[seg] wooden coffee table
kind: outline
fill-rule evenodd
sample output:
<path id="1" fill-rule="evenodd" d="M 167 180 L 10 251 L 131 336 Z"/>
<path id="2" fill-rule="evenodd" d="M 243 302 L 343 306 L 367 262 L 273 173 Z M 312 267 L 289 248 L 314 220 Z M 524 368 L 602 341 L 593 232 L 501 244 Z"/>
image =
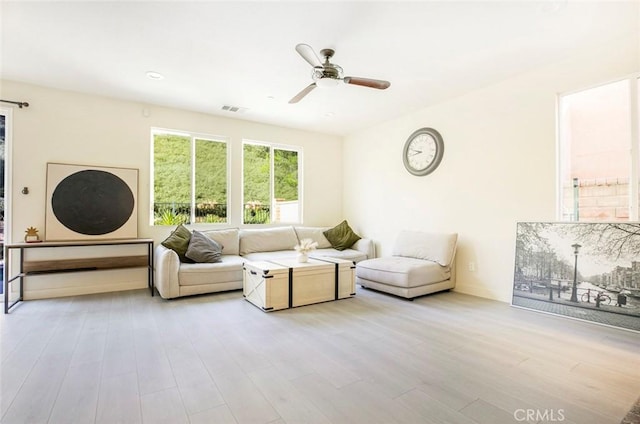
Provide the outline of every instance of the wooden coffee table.
<path id="1" fill-rule="evenodd" d="M 280 259 L 271 261 L 249 262 L 244 263 L 243 284 L 243 294 L 247 300 L 265 311 L 270 311 L 290 308 L 351 297 L 355 295 L 355 266 L 352 261 L 330 258 L 311 258 L 305 263 L 300 263 L 295 259 Z"/>

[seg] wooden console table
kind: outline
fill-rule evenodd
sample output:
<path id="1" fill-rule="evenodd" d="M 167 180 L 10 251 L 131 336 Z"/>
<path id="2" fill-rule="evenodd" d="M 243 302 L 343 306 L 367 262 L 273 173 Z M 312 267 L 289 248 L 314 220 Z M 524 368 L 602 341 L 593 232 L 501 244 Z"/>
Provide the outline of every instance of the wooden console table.
<path id="1" fill-rule="evenodd" d="M 4 249 L 4 314 L 8 313 L 10 309 L 23 299 L 24 291 L 24 278 L 29 275 L 38 275 L 65 272 L 71 272 L 144 267 L 148 268 L 148 286 L 153 297 L 154 293 L 154 285 L 153 262 L 154 247 L 152 239 L 122 239 L 118 240 L 106 240 L 86 241 L 19 243 L 5 244 Z M 24 254 L 26 249 L 42 249 L 80 247 L 115 246 L 121 245 L 147 245 L 147 255 L 130 255 L 122 256 L 94 257 L 73 259 L 24 260 Z M 9 300 L 9 292 L 10 284 L 16 280 L 19 281 L 19 298 L 10 305 Z M 19 273 L 10 277 L 11 256 L 12 251 L 19 253 Z"/>

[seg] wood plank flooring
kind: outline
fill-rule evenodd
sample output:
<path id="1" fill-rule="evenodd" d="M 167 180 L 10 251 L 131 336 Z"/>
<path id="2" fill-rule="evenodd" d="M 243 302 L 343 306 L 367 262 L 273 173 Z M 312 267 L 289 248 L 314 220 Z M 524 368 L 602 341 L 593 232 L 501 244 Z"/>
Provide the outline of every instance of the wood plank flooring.
<path id="1" fill-rule="evenodd" d="M 396 423 L 485 424 L 562 422 L 572 424 L 618 424 L 640 395 L 640 334 L 516 308 L 501 303 L 450 292 L 423 297 L 411 302 L 358 287 L 355 298 L 270 313 L 265 313 L 244 300 L 240 291 L 166 301 L 143 290 L 24 302 L 0 318 L 0 422 L 8 424 L 30 423 L 172 423 L 268 423 L 277 424 L 320 423 Z"/>

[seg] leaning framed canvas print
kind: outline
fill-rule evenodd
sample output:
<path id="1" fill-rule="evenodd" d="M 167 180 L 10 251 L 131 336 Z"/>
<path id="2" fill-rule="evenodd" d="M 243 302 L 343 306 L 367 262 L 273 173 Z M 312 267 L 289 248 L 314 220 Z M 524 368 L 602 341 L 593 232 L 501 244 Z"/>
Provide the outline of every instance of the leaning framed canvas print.
<path id="1" fill-rule="evenodd" d="M 45 235 L 46 241 L 60 241 L 102 239 L 124 239 L 137 237 L 137 203 L 138 169 L 93 166 L 53 163 L 47 163 Z"/>
<path id="2" fill-rule="evenodd" d="M 512 305 L 640 332 L 640 223 L 636 223 L 520 222 L 517 226 Z"/>

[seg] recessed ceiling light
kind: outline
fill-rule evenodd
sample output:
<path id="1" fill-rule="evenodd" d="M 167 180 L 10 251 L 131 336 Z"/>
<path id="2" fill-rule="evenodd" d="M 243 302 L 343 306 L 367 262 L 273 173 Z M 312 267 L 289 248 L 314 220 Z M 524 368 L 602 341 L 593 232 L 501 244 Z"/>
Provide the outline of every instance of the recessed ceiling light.
<path id="1" fill-rule="evenodd" d="M 156 81 L 164 79 L 164 76 L 161 74 L 157 72 L 153 71 L 149 71 L 145 73 L 147 77 L 148 78 L 152 80 L 156 80 Z"/>

